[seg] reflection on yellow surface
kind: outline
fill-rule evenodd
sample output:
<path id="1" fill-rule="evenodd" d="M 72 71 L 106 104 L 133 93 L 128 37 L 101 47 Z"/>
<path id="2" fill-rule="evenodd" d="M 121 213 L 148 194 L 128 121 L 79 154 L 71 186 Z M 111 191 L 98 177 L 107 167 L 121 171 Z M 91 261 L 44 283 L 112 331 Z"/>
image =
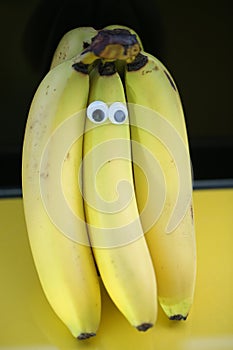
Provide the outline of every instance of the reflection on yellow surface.
<path id="1" fill-rule="evenodd" d="M 140 333 L 132 327 L 128 323 L 115 307 L 102 287 L 103 307 L 101 324 L 97 337 L 84 341 L 77 341 L 57 317 L 49 306 L 41 288 L 33 262 L 28 242 L 23 213 L 22 199 L 0 199 L 0 277 L 1 281 L 0 294 L 0 349 L 31 349 L 53 350 L 57 349 L 114 350 L 164 350 L 169 349 L 176 350 L 210 350 L 226 350 L 233 349 L 233 189 L 223 190 L 208 190 L 194 191 L 194 203 L 196 226 L 198 268 L 195 301 L 187 321 L 169 321 L 160 309 L 159 311 L 158 320 L 154 328 L 145 333 Z"/>

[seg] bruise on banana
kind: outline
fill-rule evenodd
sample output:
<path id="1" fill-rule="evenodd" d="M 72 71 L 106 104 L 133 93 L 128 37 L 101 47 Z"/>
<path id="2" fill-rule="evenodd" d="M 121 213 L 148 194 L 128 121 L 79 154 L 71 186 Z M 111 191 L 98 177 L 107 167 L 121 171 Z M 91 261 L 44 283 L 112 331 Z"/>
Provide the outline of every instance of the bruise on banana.
<path id="1" fill-rule="evenodd" d="M 81 62 L 85 64 L 91 64 L 97 59 L 101 58 L 110 61 L 118 59 L 119 60 L 123 60 L 129 63 L 135 60 L 141 49 L 135 34 L 132 34 L 126 29 L 117 28 L 112 30 L 108 29 L 100 30 L 97 35 L 93 38 L 91 43 L 75 60 L 75 62 Z"/>

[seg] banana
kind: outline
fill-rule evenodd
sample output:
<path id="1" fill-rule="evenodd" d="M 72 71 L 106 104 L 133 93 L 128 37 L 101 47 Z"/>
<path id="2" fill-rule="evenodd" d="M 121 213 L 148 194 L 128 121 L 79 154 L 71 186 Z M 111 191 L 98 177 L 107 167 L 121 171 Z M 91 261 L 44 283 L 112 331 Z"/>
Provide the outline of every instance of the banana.
<path id="1" fill-rule="evenodd" d="M 135 61 L 127 65 L 125 72 L 125 88 L 129 111 L 132 145 L 133 162 L 136 196 L 142 224 L 148 246 L 153 260 L 158 286 L 158 298 L 163 310 L 169 318 L 177 320 L 186 319 L 193 302 L 196 273 L 196 254 L 195 231 L 193 214 L 192 191 L 192 180 L 188 141 L 185 121 L 181 102 L 177 88 L 170 74 L 159 60 L 142 51 L 137 57 Z"/>
<path id="2" fill-rule="evenodd" d="M 53 310 L 69 329 L 73 336 L 81 340 L 95 335 L 99 325 L 101 304 L 99 283 L 91 249 L 89 243 L 84 214 L 82 194 L 79 188 L 77 179 L 82 158 L 82 139 L 84 128 L 86 107 L 89 89 L 89 77 L 83 65 L 72 68 L 72 61 L 68 60 L 49 71 L 39 86 L 32 101 L 26 126 L 23 146 L 22 169 L 22 180 L 24 211 L 29 239 L 36 268 L 45 294 Z"/>
<path id="3" fill-rule="evenodd" d="M 97 30 L 91 27 L 80 27 L 73 29 L 64 34 L 64 35 L 61 39 L 54 53 L 51 64 L 50 68 L 52 69 L 53 68 L 57 65 L 65 61 L 74 57 L 80 53 L 85 49 L 85 47 L 90 45 L 91 43 L 91 39 L 97 35 Z"/>
<path id="4" fill-rule="evenodd" d="M 104 285 L 114 303 L 130 323 L 140 331 L 145 331 L 155 324 L 157 316 L 157 297 L 156 280 L 152 262 L 142 229 L 139 217 L 134 190 L 131 156 L 130 133 L 128 121 L 124 90 L 120 77 L 116 70 L 113 62 L 107 62 L 93 69 L 90 76 L 90 89 L 84 138 L 83 171 L 84 205 L 90 240 L 97 265 Z"/>

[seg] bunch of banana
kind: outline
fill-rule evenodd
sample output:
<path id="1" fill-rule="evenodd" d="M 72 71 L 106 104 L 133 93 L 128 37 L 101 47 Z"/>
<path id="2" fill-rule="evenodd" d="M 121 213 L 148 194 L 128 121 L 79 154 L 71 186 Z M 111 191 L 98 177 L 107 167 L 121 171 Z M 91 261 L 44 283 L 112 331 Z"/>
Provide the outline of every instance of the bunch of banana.
<path id="1" fill-rule="evenodd" d="M 77 28 L 67 33 L 61 40 L 55 52 L 50 70 L 39 86 L 31 105 L 25 132 L 22 165 L 22 181 L 25 216 L 29 238 L 35 263 L 43 289 L 53 309 L 75 337 L 85 339 L 96 334 L 100 321 L 101 307 L 100 292 L 96 266 L 105 287 L 113 301 L 132 326 L 144 332 L 155 324 L 157 317 L 157 299 L 169 318 L 177 320 L 186 319 L 193 301 L 196 267 L 194 223 L 193 216 L 191 168 L 185 122 L 180 99 L 176 86 L 168 71 L 156 58 L 144 52 L 140 38 L 133 30 L 124 26 L 112 25 L 98 31 L 91 27 Z"/>

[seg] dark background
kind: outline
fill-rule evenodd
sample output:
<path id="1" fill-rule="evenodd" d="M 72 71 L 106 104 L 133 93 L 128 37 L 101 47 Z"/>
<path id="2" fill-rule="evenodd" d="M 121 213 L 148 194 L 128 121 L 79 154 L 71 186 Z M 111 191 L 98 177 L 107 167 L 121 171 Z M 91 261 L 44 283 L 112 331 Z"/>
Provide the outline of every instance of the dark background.
<path id="1" fill-rule="evenodd" d="M 200 0 L 193 1 L 173 0 L 118 0 L 114 1 L 100 0 L 77 1 L 45 0 L 0 0 L 0 41 L 1 45 L 0 66 L 1 81 L 0 88 L 1 115 L 0 120 L 0 188 L 21 187 L 21 157 L 23 137 L 27 115 L 31 100 L 40 81 L 47 71 L 54 51 L 63 34 L 69 30 L 81 26 L 91 26 L 98 29 L 110 24 L 122 24 L 133 28 L 141 37 L 145 50 L 158 57 L 168 68 L 176 81 L 183 101 L 190 143 L 192 161 L 195 180 L 222 179 L 233 179 L 232 161 L 233 157 L 233 91 L 232 87 L 233 73 L 233 18 L 230 1 L 224 0 L 220 1 Z"/>

